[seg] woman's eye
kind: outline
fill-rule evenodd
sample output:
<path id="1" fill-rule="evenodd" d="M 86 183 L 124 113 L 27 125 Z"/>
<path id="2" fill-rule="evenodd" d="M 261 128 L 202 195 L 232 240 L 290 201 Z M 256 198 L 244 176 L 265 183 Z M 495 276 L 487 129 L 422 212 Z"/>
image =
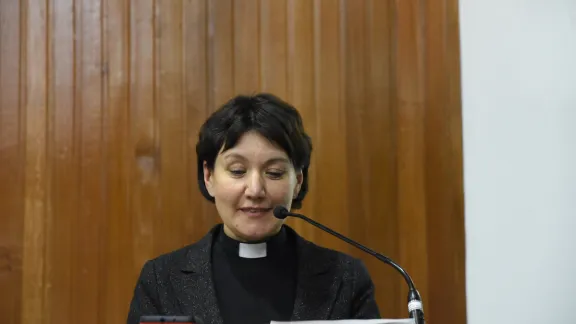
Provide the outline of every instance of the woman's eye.
<path id="1" fill-rule="evenodd" d="M 243 170 L 230 170 L 230 173 L 235 176 L 240 176 L 244 174 L 246 172 Z"/>
<path id="2" fill-rule="evenodd" d="M 282 178 L 282 177 L 284 174 L 284 172 L 274 171 L 270 171 L 266 173 L 273 179 L 278 179 Z"/>

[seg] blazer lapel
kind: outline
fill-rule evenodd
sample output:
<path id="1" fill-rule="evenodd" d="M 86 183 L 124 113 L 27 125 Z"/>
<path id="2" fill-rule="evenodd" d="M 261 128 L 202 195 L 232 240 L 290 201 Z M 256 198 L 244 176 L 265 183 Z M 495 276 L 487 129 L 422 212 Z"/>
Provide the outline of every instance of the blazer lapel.
<path id="1" fill-rule="evenodd" d="M 299 266 L 298 272 L 295 302 L 291 321 L 318 320 L 325 320 L 329 319 L 332 312 L 333 306 L 342 283 L 341 278 L 337 273 L 336 266 L 336 260 L 334 255 L 310 242 L 305 240 L 296 234 L 299 258 L 298 262 Z"/>
<path id="2" fill-rule="evenodd" d="M 214 234 L 218 226 L 216 226 L 203 238 L 195 244 L 190 247 L 186 255 L 186 259 L 181 268 L 181 272 L 172 278 L 172 283 L 182 310 L 186 314 L 193 314 L 196 324 L 223 324 L 223 320 L 221 316 L 216 297 L 215 292 L 211 269 L 212 269 L 211 254 L 212 242 Z"/>

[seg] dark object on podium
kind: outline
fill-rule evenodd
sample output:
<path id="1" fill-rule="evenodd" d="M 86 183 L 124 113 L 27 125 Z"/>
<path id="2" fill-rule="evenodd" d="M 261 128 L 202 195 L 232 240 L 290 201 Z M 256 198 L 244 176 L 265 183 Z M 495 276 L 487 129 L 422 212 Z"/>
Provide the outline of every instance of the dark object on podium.
<path id="1" fill-rule="evenodd" d="M 160 315 L 156 315 L 154 316 L 141 316 L 140 321 L 141 324 L 155 324 L 170 323 L 174 323 L 195 324 L 192 316 L 174 316 Z"/>
<path id="2" fill-rule="evenodd" d="M 425 324 L 424 316 L 421 297 L 414 284 L 413 281 L 406 271 L 391 259 L 381 254 L 376 252 L 361 244 L 352 240 L 309 218 L 301 214 L 293 213 L 289 212 L 284 206 L 276 206 L 273 212 L 275 217 L 279 219 L 284 219 L 289 216 L 299 218 L 344 241 L 371 255 L 381 261 L 395 268 L 404 278 L 409 288 L 408 299 L 408 309 L 410 317 L 414 320 L 414 324 Z"/>

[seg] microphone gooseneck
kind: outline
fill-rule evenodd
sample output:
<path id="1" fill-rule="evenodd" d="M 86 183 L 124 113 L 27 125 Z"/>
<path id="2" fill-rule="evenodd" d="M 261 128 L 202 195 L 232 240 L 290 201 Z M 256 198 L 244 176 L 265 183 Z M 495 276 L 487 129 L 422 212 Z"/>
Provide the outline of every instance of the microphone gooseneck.
<path id="1" fill-rule="evenodd" d="M 413 281 L 406 271 L 390 258 L 383 255 L 359 243 L 354 241 L 335 231 L 305 216 L 304 215 L 290 212 L 283 206 L 276 206 L 273 211 L 274 216 L 279 219 L 284 219 L 289 216 L 299 218 L 342 240 L 371 255 L 381 261 L 391 266 L 401 274 L 405 280 L 409 288 L 408 299 L 408 309 L 410 317 L 414 319 L 414 324 L 424 324 L 425 322 L 421 297 L 413 282 Z"/>

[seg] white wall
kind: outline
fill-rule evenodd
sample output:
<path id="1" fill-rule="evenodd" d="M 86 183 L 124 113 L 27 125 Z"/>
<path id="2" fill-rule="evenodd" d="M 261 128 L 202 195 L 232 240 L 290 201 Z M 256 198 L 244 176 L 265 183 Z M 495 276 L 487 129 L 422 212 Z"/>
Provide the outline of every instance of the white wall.
<path id="1" fill-rule="evenodd" d="M 576 323 L 576 0 L 460 0 L 463 107 L 467 265 L 468 324 L 533 323 Z"/>

